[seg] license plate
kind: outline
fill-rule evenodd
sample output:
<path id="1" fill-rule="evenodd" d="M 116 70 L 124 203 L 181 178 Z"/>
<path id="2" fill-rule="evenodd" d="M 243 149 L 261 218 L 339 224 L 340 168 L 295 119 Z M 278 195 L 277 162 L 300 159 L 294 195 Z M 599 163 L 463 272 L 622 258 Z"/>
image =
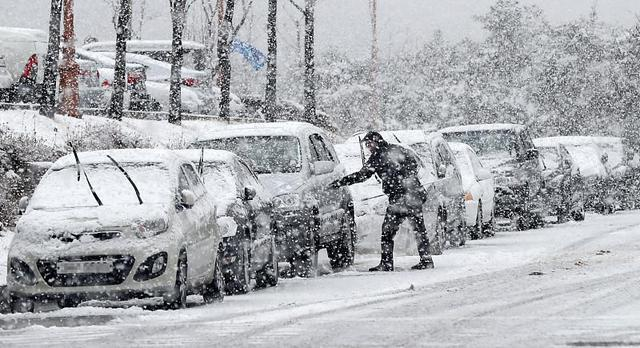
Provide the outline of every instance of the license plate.
<path id="1" fill-rule="evenodd" d="M 109 261 L 87 261 L 83 262 L 58 262 L 57 267 L 57 273 L 62 274 L 94 273 L 111 273 L 113 270 L 113 262 Z"/>

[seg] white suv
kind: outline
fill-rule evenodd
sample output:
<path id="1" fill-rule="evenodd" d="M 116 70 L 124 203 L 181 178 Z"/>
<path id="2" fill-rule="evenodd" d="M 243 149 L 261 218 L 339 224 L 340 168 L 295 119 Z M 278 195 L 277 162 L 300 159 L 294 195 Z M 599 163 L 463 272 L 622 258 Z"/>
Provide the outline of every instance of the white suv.
<path id="1" fill-rule="evenodd" d="M 32 311 L 38 302 L 58 301 L 61 306 L 74 306 L 86 299 L 126 299 L 134 297 L 162 296 L 166 304 L 173 308 L 185 307 L 187 293 L 201 293 L 206 302 L 223 299 L 223 282 L 218 251 L 221 241 L 216 222 L 215 206 L 190 162 L 170 152 L 162 150 L 111 150 L 80 153 L 62 157 L 56 161 L 41 180 L 16 228 L 17 233 L 10 247 L 7 282 L 14 311 Z"/>

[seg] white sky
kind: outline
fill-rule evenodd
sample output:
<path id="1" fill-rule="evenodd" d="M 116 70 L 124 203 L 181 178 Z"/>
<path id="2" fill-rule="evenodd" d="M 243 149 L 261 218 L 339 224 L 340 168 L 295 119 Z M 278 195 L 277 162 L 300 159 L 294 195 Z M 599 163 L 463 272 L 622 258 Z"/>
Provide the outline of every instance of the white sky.
<path id="1" fill-rule="evenodd" d="M 406 49 L 413 45 L 419 45 L 430 39 L 435 30 L 441 29 L 447 39 L 456 41 L 466 37 L 477 39 L 485 35 L 473 16 L 485 13 L 496 0 L 379 0 L 379 38 L 381 54 L 386 55 L 396 50 Z M 318 0 L 317 11 L 316 42 L 318 50 L 322 51 L 330 47 L 335 47 L 352 55 L 360 57 L 369 55 L 371 35 L 368 6 L 369 0 Z M 557 24 L 587 16 L 595 2 L 601 21 L 628 27 L 634 24 L 640 11 L 640 0 L 600 0 L 596 2 L 589 0 L 520 0 L 525 4 L 535 4 L 541 7 L 550 21 Z M 76 12 L 76 25 L 79 42 L 89 35 L 105 40 L 112 40 L 115 36 L 111 22 L 111 11 L 107 3 L 112 0 L 75 0 Z M 28 27 L 47 29 L 49 0 L 0 0 L 0 25 Z M 154 18 L 146 23 L 143 30 L 144 38 L 149 39 L 169 38 L 171 30 L 166 0 L 147 0 L 149 12 Z M 301 18 L 286 0 L 280 0 L 281 8 L 279 15 L 280 55 L 285 59 L 295 55 L 295 28 L 292 24 L 292 18 Z M 255 0 L 253 44 L 260 48 L 266 48 L 266 39 L 263 35 L 266 0 Z M 294 0 L 301 4 L 304 0 Z"/>

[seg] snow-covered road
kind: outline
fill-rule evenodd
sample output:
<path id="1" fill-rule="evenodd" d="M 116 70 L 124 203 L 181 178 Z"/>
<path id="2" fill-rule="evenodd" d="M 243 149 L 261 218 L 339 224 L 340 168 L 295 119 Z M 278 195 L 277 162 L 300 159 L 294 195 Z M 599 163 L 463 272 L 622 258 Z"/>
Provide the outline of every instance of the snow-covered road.
<path id="1" fill-rule="evenodd" d="M 468 246 L 435 257 L 436 269 L 427 271 L 408 271 L 416 257 L 402 257 L 397 260 L 397 272 L 372 274 L 363 271 L 378 261 L 378 255 L 359 255 L 355 269 L 311 279 L 283 280 L 278 287 L 254 292 L 247 295 L 228 297 L 220 304 L 202 305 L 198 297 L 190 297 L 191 307 L 177 311 L 147 311 L 139 307 L 121 308 L 103 308 L 91 306 L 42 313 L 0 315 L 0 346 L 120 346 L 124 345 L 205 346 L 432 346 L 540 346 L 561 345 L 568 346 L 640 345 L 640 212 L 632 211 L 608 216 L 588 215 L 586 222 L 555 225 L 539 230 L 520 232 L 500 232 L 493 238 L 470 242 Z"/>

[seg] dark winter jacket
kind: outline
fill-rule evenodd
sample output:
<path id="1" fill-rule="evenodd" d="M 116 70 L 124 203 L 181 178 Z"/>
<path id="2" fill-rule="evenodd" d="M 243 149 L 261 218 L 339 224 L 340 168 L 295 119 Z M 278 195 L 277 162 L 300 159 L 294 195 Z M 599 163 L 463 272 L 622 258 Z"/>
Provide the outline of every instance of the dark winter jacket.
<path id="1" fill-rule="evenodd" d="M 415 155 L 405 148 L 398 145 L 382 142 L 369 158 L 359 171 L 346 176 L 336 182 L 337 186 L 349 185 L 365 181 L 376 173 L 382 182 L 382 190 L 389 198 L 389 202 L 392 204 L 420 205 L 426 201 L 426 193 L 424 188 L 418 180 L 418 160 Z"/>

